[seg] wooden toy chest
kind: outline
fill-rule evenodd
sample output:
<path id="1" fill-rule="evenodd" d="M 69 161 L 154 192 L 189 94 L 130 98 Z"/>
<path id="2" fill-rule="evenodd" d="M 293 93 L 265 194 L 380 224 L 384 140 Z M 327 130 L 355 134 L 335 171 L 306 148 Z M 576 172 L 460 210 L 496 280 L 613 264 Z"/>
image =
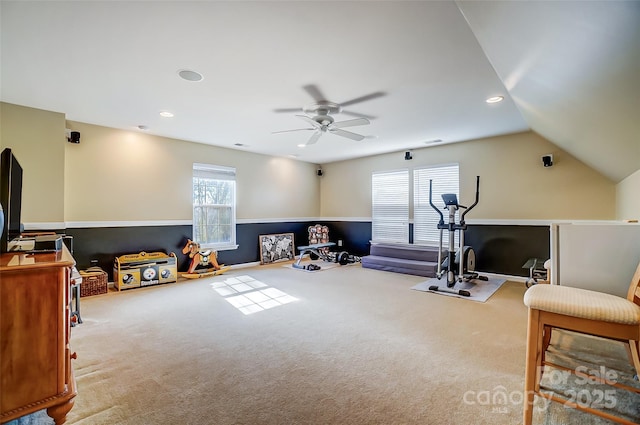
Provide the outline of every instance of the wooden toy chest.
<path id="1" fill-rule="evenodd" d="M 114 262 L 114 268 L 113 272 L 115 289 L 121 290 L 141 287 L 173 282 L 177 282 L 177 259 L 174 253 L 167 254 L 160 252 L 141 252 L 138 254 L 130 254 L 117 257 Z"/>

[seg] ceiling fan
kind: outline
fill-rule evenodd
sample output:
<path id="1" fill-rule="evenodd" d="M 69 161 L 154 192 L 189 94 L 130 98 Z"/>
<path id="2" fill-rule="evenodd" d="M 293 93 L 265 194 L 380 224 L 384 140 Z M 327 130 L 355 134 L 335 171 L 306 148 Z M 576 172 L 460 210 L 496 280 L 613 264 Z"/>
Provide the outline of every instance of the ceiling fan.
<path id="1" fill-rule="evenodd" d="M 311 145 L 316 143 L 323 133 L 331 133 L 343 137 L 358 141 L 364 140 L 365 136 L 344 130 L 342 128 L 370 124 L 369 118 L 373 117 L 343 110 L 342 107 L 369 100 L 386 95 L 382 92 L 377 92 L 347 101 L 340 104 L 325 100 L 327 99 L 315 85 L 307 85 L 303 87 L 311 96 L 315 101 L 315 103 L 303 107 L 302 112 L 308 115 L 295 115 L 310 124 L 312 127 L 289 130 L 277 131 L 273 134 L 280 133 L 298 131 L 313 130 L 314 132 L 305 145 Z M 361 117 L 355 119 L 336 122 L 330 114 L 335 114 L 338 113 L 344 113 Z M 296 112 L 301 110 L 300 108 L 284 108 L 274 110 L 277 112 Z"/>
<path id="2" fill-rule="evenodd" d="M 327 132 L 354 140 L 359 141 L 363 140 L 365 136 L 341 129 L 344 127 L 356 126 L 361 125 L 365 125 L 370 123 L 367 118 L 358 118 L 350 120 L 335 122 L 333 118 L 322 110 L 318 110 L 316 116 L 312 117 L 304 115 L 295 115 L 312 125 L 312 127 L 289 130 L 279 131 L 274 132 L 273 134 L 280 133 L 309 130 L 314 130 L 314 132 L 305 145 L 310 145 L 315 144 L 322 135 L 322 134 Z"/>

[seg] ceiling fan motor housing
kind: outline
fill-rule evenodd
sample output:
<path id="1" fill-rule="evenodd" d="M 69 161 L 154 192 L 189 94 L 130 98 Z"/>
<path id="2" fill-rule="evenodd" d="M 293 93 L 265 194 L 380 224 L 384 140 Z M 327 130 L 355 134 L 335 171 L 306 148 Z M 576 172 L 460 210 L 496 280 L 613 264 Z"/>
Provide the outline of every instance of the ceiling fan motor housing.
<path id="1" fill-rule="evenodd" d="M 322 101 L 316 103 L 305 106 L 303 110 L 305 113 L 310 115 L 315 114 L 323 116 L 327 116 L 329 114 L 333 114 L 340 113 L 342 109 L 340 105 L 332 102 L 326 101 Z"/>

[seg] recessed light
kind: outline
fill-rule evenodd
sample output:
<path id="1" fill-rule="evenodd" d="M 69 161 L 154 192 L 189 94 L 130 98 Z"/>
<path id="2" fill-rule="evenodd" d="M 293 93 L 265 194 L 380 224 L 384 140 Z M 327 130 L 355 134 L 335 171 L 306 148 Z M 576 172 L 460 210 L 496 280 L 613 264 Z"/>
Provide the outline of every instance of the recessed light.
<path id="1" fill-rule="evenodd" d="M 307 147 L 306 146 L 306 144 L 301 144 L 303 143 L 296 145 L 301 148 Z"/>
<path id="2" fill-rule="evenodd" d="M 495 97 L 491 97 L 487 99 L 486 98 L 486 103 L 496 103 L 500 102 L 505 99 L 504 98 L 503 96 L 493 96 Z"/>
<path id="3" fill-rule="evenodd" d="M 140 130 L 141 130 L 145 131 L 148 130 L 149 127 L 145 125 L 139 125 L 136 127 Z"/>
<path id="4" fill-rule="evenodd" d="M 161 111 L 160 114 L 162 117 L 169 118 L 174 117 L 174 114 L 168 111 Z"/>
<path id="5" fill-rule="evenodd" d="M 198 82 L 203 80 L 203 75 L 195 71 L 186 69 L 183 69 L 178 71 L 178 75 L 183 79 L 187 81 L 194 82 Z"/>
<path id="6" fill-rule="evenodd" d="M 424 144 L 428 144 L 426 145 L 440 143 L 442 142 L 442 139 L 432 139 L 434 140 L 430 140 L 424 141 Z"/>
<path id="7" fill-rule="evenodd" d="M 241 147 L 245 147 L 248 146 L 242 143 L 235 143 L 234 146 Z"/>

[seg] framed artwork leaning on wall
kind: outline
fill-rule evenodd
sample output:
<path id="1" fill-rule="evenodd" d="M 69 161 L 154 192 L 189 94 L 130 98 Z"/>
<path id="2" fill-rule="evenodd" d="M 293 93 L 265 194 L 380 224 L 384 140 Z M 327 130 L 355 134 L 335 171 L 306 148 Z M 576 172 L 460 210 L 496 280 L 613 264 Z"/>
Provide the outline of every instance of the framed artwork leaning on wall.
<path id="1" fill-rule="evenodd" d="M 260 259 L 261 264 L 267 264 L 282 261 L 292 260 L 295 258 L 294 243 L 294 233 L 284 233 L 280 234 L 259 235 Z"/>

